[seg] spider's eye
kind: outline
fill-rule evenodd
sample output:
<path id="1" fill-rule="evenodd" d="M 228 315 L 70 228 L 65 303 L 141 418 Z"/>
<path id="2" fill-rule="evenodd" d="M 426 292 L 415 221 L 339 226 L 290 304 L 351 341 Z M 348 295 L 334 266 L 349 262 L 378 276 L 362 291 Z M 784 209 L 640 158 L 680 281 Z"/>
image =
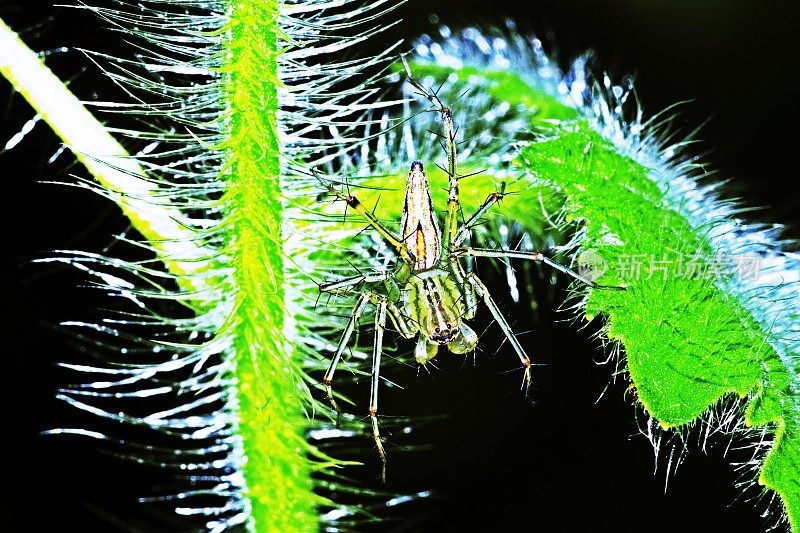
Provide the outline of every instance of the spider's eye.
<path id="1" fill-rule="evenodd" d="M 436 333 L 439 333 L 440 332 L 440 328 L 438 327 L 436 327 L 435 330 Z"/>
<path id="2" fill-rule="evenodd" d="M 446 327 L 449 331 L 451 329 L 451 325 L 452 324 L 448 323 L 447 322 Z"/>

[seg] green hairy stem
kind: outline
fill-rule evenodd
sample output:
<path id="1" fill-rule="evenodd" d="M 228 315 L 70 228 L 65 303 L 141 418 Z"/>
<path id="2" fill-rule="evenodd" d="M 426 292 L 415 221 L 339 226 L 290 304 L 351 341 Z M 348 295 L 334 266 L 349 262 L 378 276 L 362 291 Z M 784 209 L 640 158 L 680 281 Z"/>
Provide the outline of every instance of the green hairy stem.
<path id="1" fill-rule="evenodd" d="M 313 493 L 311 452 L 305 441 L 307 393 L 285 336 L 281 225 L 280 156 L 277 122 L 278 6 L 273 0 L 232 4 L 223 42 L 227 60 L 222 67 L 221 106 L 228 110 L 222 140 L 213 148 L 226 153 L 219 177 L 227 191 L 218 202 L 222 208 L 232 274 L 227 278 L 211 276 L 218 260 L 181 221 L 181 211 L 162 199 L 164 189 L 147 177 L 147 171 L 103 127 L 5 24 L 0 27 L 0 70 L 71 149 L 147 241 L 167 269 L 190 295 L 188 300 L 195 309 L 214 309 L 213 300 L 190 296 L 203 290 L 232 293 L 234 301 L 215 336 L 231 340 L 238 407 L 235 423 L 243 450 L 243 493 L 250 511 L 247 521 L 255 531 L 315 530 L 319 520 L 316 506 L 323 500 Z"/>
<path id="2" fill-rule="evenodd" d="M 225 224 L 234 237 L 233 279 L 237 289 L 234 311 L 228 322 L 234 341 L 239 419 L 238 426 L 247 460 L 244 466 L 246 493 L 252 506 L 252 517 L 258 531 L 313 530 L 317 522 L 310 461 L 299 450 L 305 450 L 303 409 L 305 401 L 284 330 L 284 282 L 282 252 L 280 158 L 277 122 L 278 107 L 277 86 L 277 2 L 239 2 L 233 6 L 227 49 L 229 53 L 224 98 L 230 105 L 230 122 L 223 148 L 229 153 L 229 165 L 223 178 L 228 184 L 226 196 L 222 200 L 228 210 Z"/>

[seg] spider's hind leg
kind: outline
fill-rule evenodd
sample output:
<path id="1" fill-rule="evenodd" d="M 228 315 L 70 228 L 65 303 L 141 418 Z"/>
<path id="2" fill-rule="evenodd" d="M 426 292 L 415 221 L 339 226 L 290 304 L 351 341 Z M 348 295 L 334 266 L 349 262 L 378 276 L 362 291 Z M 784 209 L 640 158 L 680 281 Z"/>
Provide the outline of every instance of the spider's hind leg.
<path id="1" fill-rule="evenodd" d="M 441 114 L 444 132 L 444 146 L 447 157 L 447 167 L 443 169 L 449 176 L 448 195 L 448 203 L 442 239 L 443 249 L 449 250 L 456 238 L 458 219 L 458 212 L 460 208 L 459 197 L 459 177 L 457 173 L 457 154 L 456 131 L 453 120 L 451 109 L 440 100 L 437 93 L 425 87 L 413 77 L 408 63 L 402 58 L 408 81 L 418 90 L 420 94 L 431 102 L 436 108 L 435 110 Z"/>
<path id="2" fill-rule="evenodd" d="M 497 203 L 507 195 L 505 191 L 506 182 L 502 181 L 499 190 L 488 195 L 488 196 L 482 205 L 458 230 L 455 238 L 453 242 L 453 246 L 460 246 L 468 236 L 470 230 L 489 210 L 493 205 Z"/>
<path id="3" fill-rule="evenodd" d="M 447 171 L 449 180 L 448 193 L 448 200 L 443 239 L 443 245 L 444 249 L 449 251 L 456 239 L 458 226 L 458 213 L 460 208 L 459 193 L 459 177 L 457 173 L 456 152 L 455 130 L 452 118 L 452 114 L 449 108 L 444 107 L 441 111 L 444 129 L 445 141 L 448 162 Z"/>
<path id="4" fill-rule="evenodd" d="M 321 178 L 315 174 L 320 183 L 325 186 L 329 194 L 344 202 L 352 209 L 366 219 L 370 227 L 376 230 L 385 240 L 400 256 L 403 261 L 410 264 L 414 264 L 414 259 L 411 255 L 406 244 L 380 221 L 377 217 L 360 202 L 356 196 L 336 189 L 330 182 L 326 182 Z"/>

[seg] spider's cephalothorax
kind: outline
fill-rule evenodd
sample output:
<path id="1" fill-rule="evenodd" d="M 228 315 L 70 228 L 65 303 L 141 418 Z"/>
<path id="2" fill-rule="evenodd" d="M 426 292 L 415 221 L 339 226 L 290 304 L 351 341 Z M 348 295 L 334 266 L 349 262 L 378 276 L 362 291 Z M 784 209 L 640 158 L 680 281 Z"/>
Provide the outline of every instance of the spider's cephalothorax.
<path id="1" fill-rule="evenodd" d="M 448 199 L 443 228 L 439 226 L 423 164 L 419 161 L 413 161 L 408 175 L 399 236 L 388 228 L 360 203 L 356 197 L 338 190 L 329 183 L 325 183 L 330 194 L 343 201 L 366 220 L 396 252 L 399 258 L 395 271 L 377 271 L 326 283 L 320 286 L 320 292 L 347 292 L 359 295 L 354 309 L 323 380 L 331 403 L 338 412 L 331 385 L 336 368 L 364 309 L 369 302 L 375 306 L 375 333 L 373 347 L 371 388 L 369 409 L 375 441 L 384 466 L 386 459 L 377 424 L 378 389 L 384 330 L 388 316 L 397 331 L 406 339 L 416 339 L 415 360 L 422 365 L 436 356 L 441 344 L 456 355 L 473 351 L 478 343 L 478 335 L 464 322 L 475 317 L 479 299 L 485 304 L 503 331 L 523 366 L 526 392 L 531 380 L 531 361 L 519 342 L 482 281 L 462 260 L 466 257 L 521 258 L 544 263 L 593 287 L 598 287 L 594 282 L 551 260 L 539 252 L 523 252 L 514 250 L 473 248 L 463 245 L 471 229 L 505 193 L 503 183 L 498 191 L 489 195 L 481 207 L 462 224 L 458 225 L 459 203 L 459 178 L 456 166 L 455 130 L 450 109 L 442 104 L 437 95 L 412 78 L 406 64 L 409 82 L 432 103 L 442 118 L 444 145 L 447 153 Z"/>

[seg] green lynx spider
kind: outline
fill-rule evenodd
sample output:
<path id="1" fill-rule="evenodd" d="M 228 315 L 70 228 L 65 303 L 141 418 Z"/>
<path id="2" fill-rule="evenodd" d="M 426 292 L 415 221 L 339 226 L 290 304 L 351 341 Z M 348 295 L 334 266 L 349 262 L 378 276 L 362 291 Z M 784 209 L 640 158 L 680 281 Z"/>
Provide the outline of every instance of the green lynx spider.
<path id="1" fill-rule="evenodd" d="M 332 390 L 332 383 L 336 367 L 368 302 L 376 306 L 369 410 L 375 442 L 382 462 L 385 477 L 386 456 L 381 440 L 377 421 L 379 376 L 384 332 L 388 315 L 398 333 L 406 339 L 416 339 L 415 360 L 422 365 L 434 358 L 440 346 L 445 345 L 452 354 L 463 354 L 474 351 L 478 342 L 478 335 L 464 322 L 475 317 L 479 298 L 483 301 L 502 330 L 522 363 L 526 393 L 531 381 L 531 361 L 484 284 L 470 268 L 461 264 L 464 257 L 519 258 L 544 263 L 594 288 L 619 289 L 623 288 L 601 286 L 537 252 L 474 248 L 463 245 L 471 229 L 491 207 L 505 196 L 505 183 L 501 184 L 500 190 L 489 195 L 479 209 L 459 227 L 459 180 L 464 177 L 457 174 L 455 130 L 450 109 L 441 102 L 436 93 L 426 89 L 412 77 L 406 64 L 408 81 L 435 106 L 435 111 L 441 114 L 447 160 L 446 172 L 449 178 L 448 204 L 444 222 L 444 231 L 440 231 L 423 165 L 420 161 L 413 161 L 408 175 L 399 236 L 389 229 L 354 196 L 335 189 L 330 183 L 323 183 L 330 194 L 366 219 L 369 226 L 378 232 L 400 257 L 395 272 L 377 271 L 325 283 L 318 288 L 324 293 L 347 292 L 360 294 L 323 380 L 331 406 L 339 412 Z"/>

